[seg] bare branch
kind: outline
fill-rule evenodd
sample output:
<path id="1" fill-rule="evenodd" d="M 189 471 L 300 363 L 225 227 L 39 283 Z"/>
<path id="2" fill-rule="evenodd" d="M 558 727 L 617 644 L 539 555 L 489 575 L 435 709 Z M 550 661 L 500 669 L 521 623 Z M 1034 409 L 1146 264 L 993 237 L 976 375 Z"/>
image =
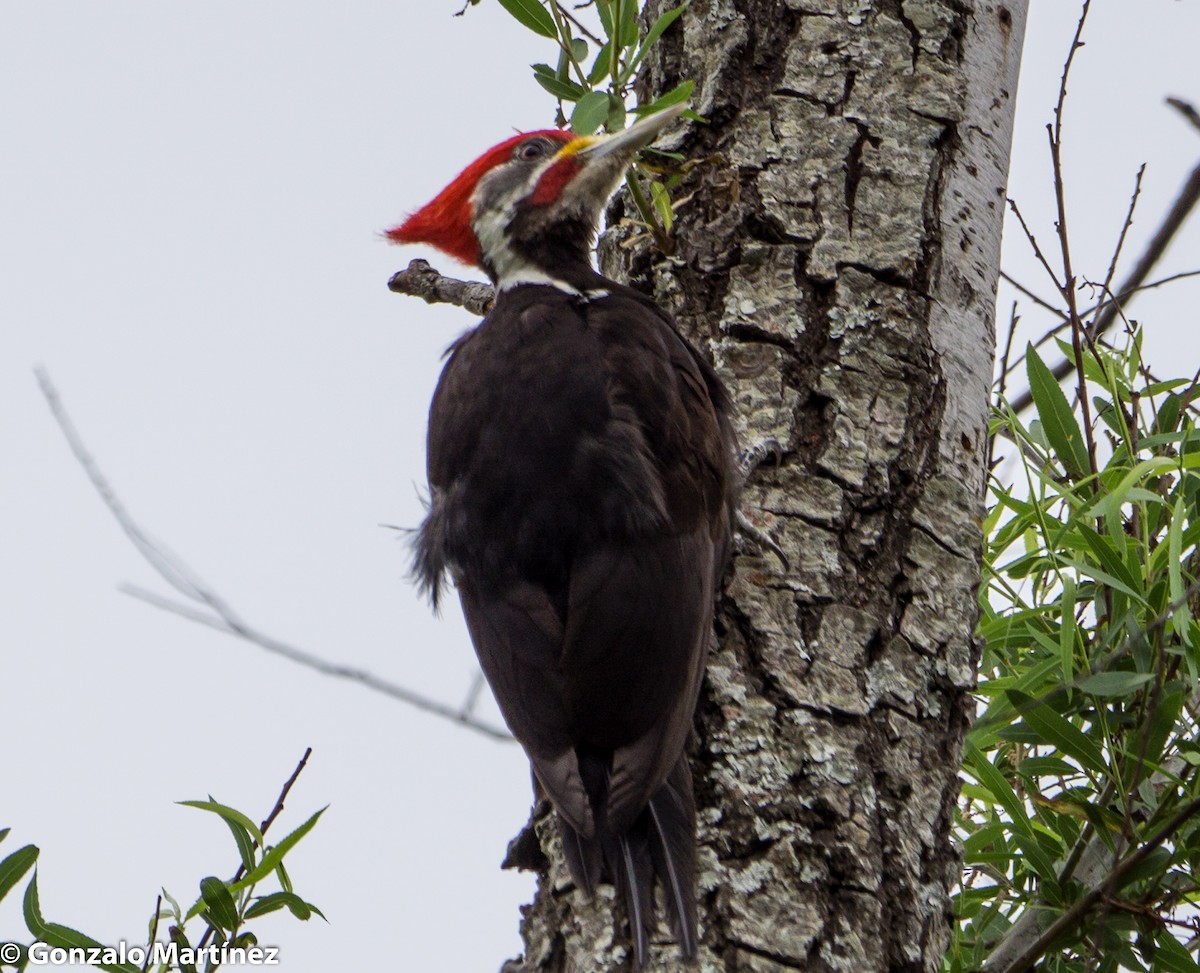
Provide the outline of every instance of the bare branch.
<path id="1" fill-rule="evenodd" d="M 1200 199 L 1200 165 L 1196 165 L 1136 265 L 1117 291 L 1115 299 L 1107 302 L 1090 329 L 1093 338 L 1103 335 L 1120 317 L 1120 309 L 1139 291 L 1158 284 L 1142 286 Z M 1074 363 L 1064 360 L 1051 369 L 1055 378 L 1061 380 L 1073 371 Z M 1024 412 L 1032 403 L 1032 396 L 1027 392 L 1013 401 L 1012 406 L 1015 412 Z M 1174 275 L 1156 283 L 1161 284 L 1185 275 Z"/>
<path id="2" fill-rule="evenodd" d="M 1051 312 L 1065 322 L 1067 318 L 1066 312 L 1055 306 L 1009 275 L 1001 269 L 999 276 L 1020 293 L 1031 299 L 1034 303 Z"/>
<path id="3" fill-rule="evenodd" d="M 1021 212 L 1018 205 L 1014 199 L 1008 198 L 1008 203 L 1011 211 L 1017 219 L 1020 226 L 1035 255 L 1054 283 L 1056 288 L 1062 293 L 1064 285 L 1059 281 L 1053 268 L 1046 257 Z"/>
<path id="4" fill-rule="evenodd" d="M 1128 231 L 1132 224 L 1137 202 L 1140 196 L 1146 166 L 1143 162 L 1136 175 L 1135 184 L 1124 221 L 1111 257 L 1101 289 L 1102 297 L 1112 297 L 1111 287 L 1120 258 Z M 1098 303 L 1094 309 L 1091 322 L 1087 329 L 1087 334 L 1095 334 L 1095 327 L 1102 303 Z"/>
<path id="5" fill-rule="evenodd" d="M 1090 7 L 1090 0 L 1084 0 L 1072 44 L 1063 68 L 1053 124 L 1047 126 L 1051 154 L 1057 216 L 1057 235 L 1059 242 L 1063 276 L 1060 292 L 1068 308 L 1077 384 L 1077 393 L 1089 463 L 1089 470 L 1093 477 L 1098 476 L 1098 462 L 1084 367 L 1083 346 L 1084 341 L 1094 353 L 1093 335 L 1085 329 L 1078 310 L 1077 283 L 1073 268 L 1068 226 L 1062 159 L 1062 130 L 1068 78 L 1076 51 L 1082 47 L 1082 35 Z"/>
<path id="6" fill-rule="evenodd" d="M 142 973 L 147 973 L 150 962 L 153 956 L 153 945 L 156 941 L 159 921 L 161 916 L 162 902 L 161 892 L 157 897 L 154 918 L 150 930 L 145 958 L 141 967 Z"/>
<path id="7" fill-rule="evenodd" d="M 271 825 L 283 810 L 285 801 L 292 787 L 306 766 L 308 760 L 312 753 L 312 747 L 307 747 L 298 764 L 289 778 L 284 784 L 274 807 L 265 819 L 260 823 L 260 832 L 265 836 Z"/>
<path id="8" fill-rule="evenodd" d="M 996 398 L 999 402 L 1004 399 L 1010 367 L 1010 356 L 1015 334 L 1021 317 L 1017 313 L 1018 305 L 1015 300 L 1012 305 L 1008 330 L 1000 361 L 1000 366 Z M 992 449 L 994 439 L 989 444 L 989 468 L 991 465 Z"/>
<path id="9" fill-rule="evenodd" d="M 421 298 L 428 304 L 447 303 L 462 307 L 474 314 L 483 316 L 490 310 L 495 294 L 493 286 L 482 282 L 468 282 L 444 276 L 423 259 L 413 259 L 407 268 L 394 274 L 389 280 L 388 287 L 392 292 Z"/>
<path id="10" fill-rule="evenodd" d="M 1060 323 L 1049 329 L 1031 344 L 1036 348 L 1040 348 L 1071 325 L 1067 314 L 1044 300 L 1003 272 L 999 275 L 1020 292 L 1033 300 L 1037 304 L 1052 312 L 1060 319 Z M 1125 290 L 1121 293 L 1127 302 L 1136 294 L 1148 290 L 1155 289 L 1182 280 L 1200 276 L 1200 269 L 1175 273 Z M 1085 317 L 1092 317 L 1101 312 L 1116 313 L 1120 317 L 1119 303 L 1110 294 L 1106 294 L 1091 307 L 1081 313 Z M 1022 352 L 1009 365 L 1010 374 L 1025 361 L 1025 356 Z M 1085 279 L 1084 283 L 1090 286 L 1100 287 L 1094 282 Z"/>
<path id="11" fill-rule="evenodd" d="M 39 367 L 35 372 L 44 397 L 71 450 L 95 489 L 119 525 L 153 569 L 186 598 L 198 605 L 173 600 L 133 585 L 119 586 L 123 592 L 157 607 L 250 642 L 265 650 L 327 675 L 352 681 L 398 700 L 419 710 L 443 718 L 497 740 L 512 741 L 511 735 L 504 729 L 474 717 L 470 711 L 452 707 L 379 677 L 365 670 L 336 664 L 267 635 L 250 625 L 189 566 L 143 530 L 120 500 L 88 450 L 61 401 L 59 394 L 45 369 Z"/>

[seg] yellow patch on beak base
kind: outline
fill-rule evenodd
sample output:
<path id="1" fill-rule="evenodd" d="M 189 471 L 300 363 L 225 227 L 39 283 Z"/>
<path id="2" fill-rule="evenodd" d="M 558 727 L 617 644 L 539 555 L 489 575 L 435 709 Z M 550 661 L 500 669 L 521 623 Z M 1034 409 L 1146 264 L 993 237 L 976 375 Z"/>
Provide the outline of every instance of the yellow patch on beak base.
<path id="1" fill-rule="evenodd" d="M 593 136 L 579 136 L 564 144 L 553 158 L 556 160 L 571 156 L 601 141 L 603 137 Z"/>

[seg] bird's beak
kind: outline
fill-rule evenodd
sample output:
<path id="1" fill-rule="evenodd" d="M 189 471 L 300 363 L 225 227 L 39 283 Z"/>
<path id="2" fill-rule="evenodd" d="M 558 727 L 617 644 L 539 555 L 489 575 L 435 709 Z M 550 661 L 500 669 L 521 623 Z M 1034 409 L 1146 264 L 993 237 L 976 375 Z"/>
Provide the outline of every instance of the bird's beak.
<path id="1" fill-rule="evenodd" d="M 638 150 L 652 143 L 662 131 L 684 111 L 686 106 L 676 105 L 641 119 L 623 131 L 611 135 L 583 136 L 566 143 L 557 154 L 556 159 L 574 155 L 588 164 L 610 156 L 618 155 L 626 162 L 632 159 Z"/>

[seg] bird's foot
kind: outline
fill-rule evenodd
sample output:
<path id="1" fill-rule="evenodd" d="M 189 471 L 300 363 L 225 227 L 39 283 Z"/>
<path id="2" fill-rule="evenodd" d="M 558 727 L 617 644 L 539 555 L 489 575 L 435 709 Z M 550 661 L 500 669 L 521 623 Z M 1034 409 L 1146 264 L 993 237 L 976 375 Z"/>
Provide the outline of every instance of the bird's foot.
<path id="1" fill-rule="evenodd" d="M 790 562 L 783 551 L 770 533 L 752 522 L 743 511 L 739 509 L 736 515 L 737 533 L 735 537 L 735 549 L 744 547 L 738 541 L 749 541 L 761 551 L 769 551 L 777 557 L 785 570 L 790 570 Z"/>
<path id="2" fill-rule="evenodd" d="M 737 467 L 743 483 L 747 481 L 754 472 L 770 458 L 776 466 L 781 465 L 784 452 L 782 445 L 771 436 L 758 441 L 745 449 L 738 456 Z"/>

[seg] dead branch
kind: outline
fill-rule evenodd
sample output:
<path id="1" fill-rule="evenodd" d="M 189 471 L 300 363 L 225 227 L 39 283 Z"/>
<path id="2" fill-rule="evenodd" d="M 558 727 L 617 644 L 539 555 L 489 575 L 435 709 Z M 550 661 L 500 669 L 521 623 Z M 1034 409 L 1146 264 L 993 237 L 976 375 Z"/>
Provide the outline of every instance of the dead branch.
<path id="1" fill-rule="evenodd" d="M 267 651 L 324 674 L 358 683 L 422 711 L 463 726 L 496 740 L 511 741 L 512 737 L 507 731 L 475 716 L 474 709 L 478 694 L 477 681 L 473 683 L 463 706 L 456 708 L 381 678 L 365 670 L 333 663 L 268 635 L 249 624 L 183 560 L 145 532 L 121 501 L 84 443 L 46 370 L 39 367 L 35 372 L 42 393 L 73 454 L 111 514 L 142 556 L 158 574 L 187 600 L 181 602 L 133 585 L 122 585 L 119 590 L 154 606 L 243 639 Z"/>
<path id="2" fill-rule="evenodd" d="M 1117 291 L 1115 298 L 1106 303 L 1089 330 L 1093 339 L 1102 335 L 1120 318 L 1123 307 L 1140 291 L 1149 288 L 1144 283 L 1200 199 L 1200 165 L 1196 165 L 1190 174 L 1165 217 L 1133 269 Z M 1065 359 L 1052 368 L 1052 374 L 1060 381 L 1073 371 L 1074 363 Z M 1018 413 L 1027 409 L 1032 403 L 1032 397 L 1027 391 L 1013 401 L 1012 408 Z"/>
<path id="3" fill-rule="evenodd" d="M 388 281 L 388 288 L 393 292 L 421 298 L 428 304 L 445 303 L 456 305 L 482 317 L 489 311 L 496 293 L 490 284 L 464 281 L 444 276 L 423 259 L 413 259 L 407 268 L 394 274 Z"/>

